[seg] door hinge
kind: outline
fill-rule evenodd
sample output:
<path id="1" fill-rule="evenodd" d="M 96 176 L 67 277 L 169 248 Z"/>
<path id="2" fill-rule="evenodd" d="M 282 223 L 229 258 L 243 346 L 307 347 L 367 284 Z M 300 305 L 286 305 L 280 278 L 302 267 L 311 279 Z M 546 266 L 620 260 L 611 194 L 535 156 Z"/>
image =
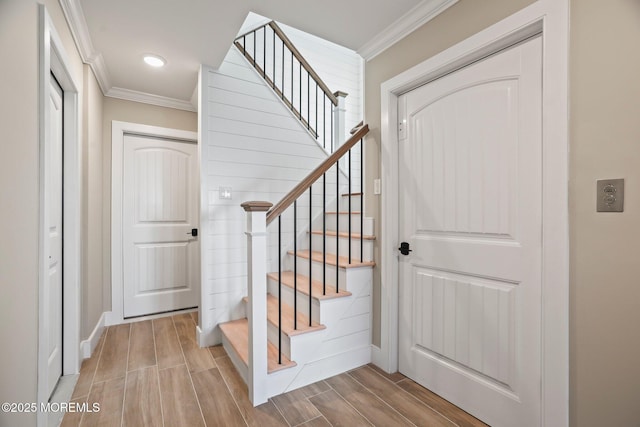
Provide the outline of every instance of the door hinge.
<path id="1" fill-rule="evenodd" d="M 402 120 L 398 122 L 398 140 L 402 140 L 406 139 L 406 120 Z"/>

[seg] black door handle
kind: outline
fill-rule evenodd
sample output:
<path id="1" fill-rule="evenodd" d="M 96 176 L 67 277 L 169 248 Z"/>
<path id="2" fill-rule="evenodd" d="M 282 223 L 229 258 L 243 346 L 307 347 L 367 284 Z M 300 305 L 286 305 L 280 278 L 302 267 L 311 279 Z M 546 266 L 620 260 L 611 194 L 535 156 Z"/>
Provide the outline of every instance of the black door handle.
<path id="1" fill-rule="evenodd" d="M 194 237 L 197 237 L 198 235 L 198 229 L 196 228 L 194 228 L 190 231 L 192 232 L 190 232 L 185 233 Z"/>
<path id="2" fill-rule="evenodd" d="M 401 252 L 402 255 L 409 255 L 409 252 L 413 252 L 412 251 L 408 242 L 403 242 L 399 245 L 401 246 L 397 249 Z"/>

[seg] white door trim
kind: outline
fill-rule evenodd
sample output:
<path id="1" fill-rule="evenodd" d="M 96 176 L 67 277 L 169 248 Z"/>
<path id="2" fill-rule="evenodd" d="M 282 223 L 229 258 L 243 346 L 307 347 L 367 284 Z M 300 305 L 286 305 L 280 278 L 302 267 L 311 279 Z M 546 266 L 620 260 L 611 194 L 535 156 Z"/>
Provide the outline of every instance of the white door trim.
<path id="1" fill-rule="evenodd" d="M 123 290 L 122 229 L 123 166 L 124 138 L 126 134 L 161 137 L 197 143 L 198 137 L 196 132 L 168 128 L 117 121 L 112 121 L 112 174 L 111 221 L 111 265 L 112 281 L 111 286 L 112 308 L 106 319 L 106 326 L 124 323 Z"/>
<path id="2" fill-rule="evenodd" d="M 399 244 L 398 176 L 397 99 L 401 94 L 537 33 L 542 33 L 543 45 L 543 232 L 542 335 L 542 380 L 541 389 L 543 426 L 568 426 L 569 340 L 569 299 L 568 180 L 568 52 L 569 0 L 540 0 L 522 10 L 381 84 L 381 130 L 382 224 L 381 273 L 382 277 L 381 298 L 381 351 L 374 351 L 375 362 L 390 373 L 398 369 L 398 259 L 397 248 Z"/>
<path id="3" fill-rule="evenodd" d="M 63 44 L 44 5 L 39 5 L 39 119 L 39 242 L 38 259 L 39 265 L 38 278 L 38 357 L 37 398 L 39 402 L 47 402 L 49 397 L 46 388 L 47 348 L 48 324 L 45 318 L 45 291 L 47 276 L 49 249 L 45 243 L 48 232 L 48 213 L 45 201 L 47 192 L 46 167 L 47 131 L 51 115 L 49 109 L 50 73 L 54 73 L 64 92 L 63 99 L 64 110 L 63 165 L 64 186 L 63 191 L 63 296 L 63 375 L 79 373 L 82 358 L 80 345 L 81 273 L 81 195 L 80 191 L 81 175 L 80 114 L 78 92 L 79 86 L 72 77 L 70 61 Z M 46 413 L 38 411 L 37 418 L 37 426 L 45 426 L 48 422 Z"/>

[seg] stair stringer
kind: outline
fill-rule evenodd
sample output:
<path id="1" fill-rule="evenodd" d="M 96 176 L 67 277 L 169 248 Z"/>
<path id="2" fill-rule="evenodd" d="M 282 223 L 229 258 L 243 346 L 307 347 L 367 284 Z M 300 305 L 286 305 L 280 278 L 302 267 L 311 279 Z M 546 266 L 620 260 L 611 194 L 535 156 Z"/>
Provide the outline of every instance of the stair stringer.
<path id="1" fill-rule="evenodd" d="M 292 343 L 292 359 L 297 363 L 295 367 L 269 374 L 268 379 L 268 397 L 275 396 L 359 367 L 371 362 L 371 323 L 373 274 L 372 267 L 346 268 L 346 279 L 349 285 L 351 296 L 323 302 L 323 309 L 328 311 L 322 315 L 327 329 L 297 336 Z"/>

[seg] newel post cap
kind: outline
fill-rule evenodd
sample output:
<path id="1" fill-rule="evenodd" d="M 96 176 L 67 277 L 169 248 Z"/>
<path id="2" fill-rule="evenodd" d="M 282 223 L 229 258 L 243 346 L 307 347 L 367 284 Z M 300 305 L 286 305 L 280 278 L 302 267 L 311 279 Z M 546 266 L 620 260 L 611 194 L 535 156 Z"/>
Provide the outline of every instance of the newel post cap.
<path id="1" fill-rule="evenodd" d="M 241 204 L 242 208 L 247 212 L 267 212 L 273 205 L 273 203 L 266 201 L 248 201 Z"/>

